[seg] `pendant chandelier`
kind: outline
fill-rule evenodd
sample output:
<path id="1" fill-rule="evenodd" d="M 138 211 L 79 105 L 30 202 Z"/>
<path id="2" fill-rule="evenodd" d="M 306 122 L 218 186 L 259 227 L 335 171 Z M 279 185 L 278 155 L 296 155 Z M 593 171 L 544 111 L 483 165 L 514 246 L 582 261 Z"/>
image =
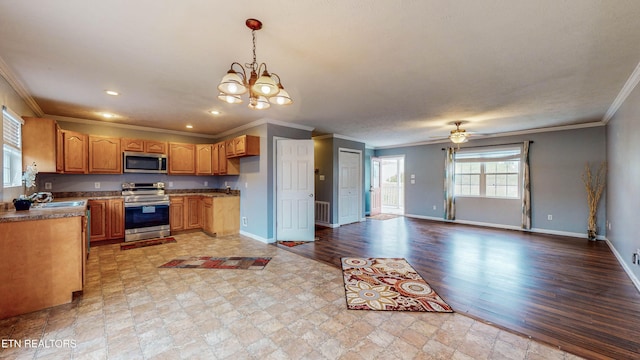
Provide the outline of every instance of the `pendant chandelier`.
<path id="1" fill-rule="evenodd" d="M 251 109 L 260 110 L 269 108 L 270 104 L 284 105 L 288 105 L 293 102 L 287 91 L 283 87 L 281 83 L 280 78 L 277 74 L 268 72 L 266 63 L 262 63 L 258 64 L 256 57 L 256 42 L 255 31 L 262 29 L 262 23 L 256 19 L 247 19 L 245 25 L 252 30 L 253 51 L 253 61 L 242 66 L 238 61 L 232 63 L 228 72 L 222 79 L 218 87 L 219 93 L 218 98 L 223 101 L 232 104 L 243 103 L 241 95 L 249 92 L 249 102 L 248 107 Z M 249 77 L 246 76 L 249 71 Z"/>
<path id="2" fill-rule="evenodd" d="M 458 144 L 466 142 L 468 139 L 468 135 L 464 129 L 460 129 L 461 122 L 455 122 L 454 124 L 456 125 L 456 129 L 451 131 L 450 134 L 449 138 L 453 143 Z"/>

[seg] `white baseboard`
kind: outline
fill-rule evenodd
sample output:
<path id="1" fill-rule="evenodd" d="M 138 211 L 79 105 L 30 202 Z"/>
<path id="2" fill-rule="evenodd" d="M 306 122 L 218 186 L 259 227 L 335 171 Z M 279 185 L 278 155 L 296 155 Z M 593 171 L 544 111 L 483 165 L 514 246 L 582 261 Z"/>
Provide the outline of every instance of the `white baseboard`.
<path id="1" fill-rule="evenodd" d="M 316 221 L 315 224 L 316 225 L 331 228 L 336 228 L 340 226 L 339 224 L 334 224 L 323 222 Z"/>
<path id="2" fill-rule="evenodd" d="M 518 226 L 500 224 L 461 220 L 445 220 L 440 217 L 435 217 L 410 214 L 405 214 L 405 216 L 415 218 L 446 222 L 478 226 L 504 229 L 521 231 L 553 235 L 582 238 L 587 238 L 587 233 L 581 233 L 535 228 L 526 230 Z M 596 238 L 599 240 L 605 240 L 604 236 L 600 235 Z"/>
<path id="3" fill-rule="evenodd" d="M 611 242 L 607 239 L 605 239 L 606 242 L 613 253 L 622 267 L 633 283 L 638 291 L 640 292 L 640 281 L 637 277 L 628 266 L 621 255 L 616 249 Z"/>
<path id="4" fill-rule="evenodd" d="M 264 238 L 257 235 L 240 230 L 239 234 L 253 239 L 264 243 L 274 243 L 276 239 L 272 238 Z"/>

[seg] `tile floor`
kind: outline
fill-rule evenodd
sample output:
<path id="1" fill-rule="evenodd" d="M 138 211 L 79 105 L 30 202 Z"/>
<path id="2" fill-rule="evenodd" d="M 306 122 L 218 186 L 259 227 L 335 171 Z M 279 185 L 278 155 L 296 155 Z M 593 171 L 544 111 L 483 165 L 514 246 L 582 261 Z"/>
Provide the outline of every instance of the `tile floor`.
<path id="1" fill-rule="evenodd" d="M 356 311 L 346 309 L 341 270 L 294 254 L 285 250 L 241 236 L 213 238 L 201 233 L 175 235 L 177 243 L 121 251 L 118 244 L 93 248 L 87 267 L 87 281 L 84 294 L 69 304 L 0 321 L 0 359 L 314 359 L 579 359 L 572 355 L 457 314 Z M 187 255 L 236 256 L 269 256 L 273 258 L 264 270 L 165 269 L 157 267 L 175 257 Z M 17 347 L 13 341 L 20 341 L 23 346 Z"/>

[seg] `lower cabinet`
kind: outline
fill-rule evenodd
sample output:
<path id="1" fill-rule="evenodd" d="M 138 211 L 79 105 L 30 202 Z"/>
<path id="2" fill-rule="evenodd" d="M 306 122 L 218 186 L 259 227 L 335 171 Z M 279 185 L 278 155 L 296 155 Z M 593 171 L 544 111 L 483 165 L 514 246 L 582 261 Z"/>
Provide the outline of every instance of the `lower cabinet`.
<path id="1" fill-rule="evenodd" d="M 120 198 L 118 199 L 105 199 L 89 200 L 88 203 L 90 207 L 90 241 L 96 241 L 118 239 L 124 238 L 124 200 Z"/>
<path id="2" fill-rule="evenodd" d="M 240 198 L 237 196 L 205 197 L 203 199 L 203 231 L 210 235 L 221 236 L 239 233 L 240 221 Z"/>
<path id="3" fill-rule="evenodd" d="M 240 224 L 240 198 L 237 196 L 219 196 L 217 197 L 196 195 L 198 196 L 170 196 L 170 227 L 172 232 L 176 231 L 196 229 L 201 229 L 206 233 L 213 236 L 220 236 L 239 233 Z"/>
<path id="4" fill-rule="evenodd" d="M 184 202 L 184 197 L 178 196 L 170 196 L 170 206 L 169 210 L 170 214 L 170 230 L 171 232 L 184 230 L 184 215 L 185 211 Z"/>

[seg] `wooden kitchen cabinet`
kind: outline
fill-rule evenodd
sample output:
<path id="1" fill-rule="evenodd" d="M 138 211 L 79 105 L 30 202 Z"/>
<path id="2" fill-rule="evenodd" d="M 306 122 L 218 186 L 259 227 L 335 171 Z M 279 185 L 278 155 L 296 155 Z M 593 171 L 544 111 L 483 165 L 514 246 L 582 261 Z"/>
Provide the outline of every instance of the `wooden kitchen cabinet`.
<path id="1" fill-rule="evenodd" d="M 208 234 L 214 236 L 221 236 L 239 233 L 240 223 L 240 198 L 237 196 L 215 196 L 217 197 L 203 196 L 203 231 Z"/>
<path id="2" fill-rule="evenodd" d="M 87 201 L 90 207 L 90 239 L 92 242 L 105 240 L 120 239 L 124 238 L 124 199 L 95 199 Z"/>
<path id="3" fill-rule="evenodd" d="M 107 215 L 108 201 L 105 199 L 101 199 L 99 200 L 89 200 L 88 204 L 90 208 L 90 242 L 105 240 L 107 239 Z"/>
<path id="4" fill-rule="evenodd" d="M 62 131 L 55 120 L 44 118 L 23 117 L 25 122 L 22 128 L 22 135 L 23 143 L 22 150 L 23 168 L 35 162 L 39 172 L 46 173 L 54 173 L 63 171 L 63 142 Z"/>
<path id="5" fill-rule="evenodd" d="M 227 157 L 236 157 L 251 156 L 260 155 L 260 137 L 256 136 L 248 135 L 242 135 L 227 141 Z"/>
<path id="6" fill-rule="evenodd" d="M 185 199 L 185 230 L 202 228 L 202 196 L 186 196 Z"/>
<path id="7" fill-rule="evenodd" d="M 211 175 L 213 163 L 212 162 L 212 152 L 213 144 L 197 144 L 196 147 L 196 175 Z"/>
<path id="8" fill-rule="evenodd" d="M 214 175 L 240 175 L 240 169 L 239 158 L 233 158 L 231 159 L 227 158 L 227 150 L 226 152 L 227 142 L 222 141 L 212 146 L 217 146 L 217 163 L 213 163 L 212 170 Z"/>
<path id="9" fill-rule="evenodd" d="M 109 199 L 108 202 L 107 212 L 108 220 L 108 239 L 123 239 L 125 236 L 125 224 L 124 199 L 119 198 L 117 199 Z"/>
<path id="10" fill-rule="evenodd" d="M 88 135 L 72 131 L 62 130 L 63 142 L 64 164 L 63 168 L 64 173 L 88 173 Z"/>
<path id="11" fill-rule="evenodd" d="M 168 166 L 168 173 L 176 175 L 194 175 L 196 172 L 196 148 L 194 144 L 173 143 L 169 143 Z"/>
<path id="12" fill-rule="evenodd" d="M 89 159 L 89 173 L 112 174 L 118 174 L 122 173 L 122 160 L 121 139 L 119 138 L 89 135 L 88 144 L 89 142 L 89 149 L 88 153 Z"/>
<path id="13" fill-rule="evenodd" d="M 143 152 L 148 153 L 154 153 L 167 154 L 167 143 L 153 140 L 148 140 L 128 138 L 122 138 L 121 141 L 123 151 Z"/>
<path id="14" fill-rule="evenodd" d="M 185 212 L 184 201 L 184 197 L 178 196 L 170 196 L 170 206 L 169 210 L 170 214 L 170 232 L 185 230 L 184 224 Z"/>

